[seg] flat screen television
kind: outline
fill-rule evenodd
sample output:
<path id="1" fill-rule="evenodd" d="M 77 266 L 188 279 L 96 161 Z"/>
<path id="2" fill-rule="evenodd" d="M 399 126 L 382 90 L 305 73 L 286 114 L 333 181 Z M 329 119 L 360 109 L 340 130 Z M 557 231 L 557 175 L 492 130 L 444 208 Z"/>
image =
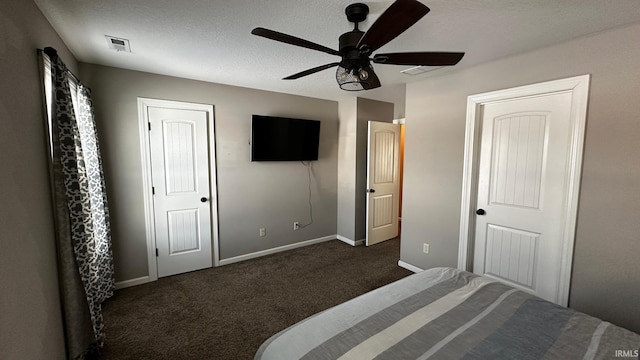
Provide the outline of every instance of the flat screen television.
<path id="1" fill-rule="evenodd" d="M 318 160 L 318 155 L 320 128 L 320 121 L 312 120 L 256 115 L 252 115 L 251 161 L 305 161 Z"/>

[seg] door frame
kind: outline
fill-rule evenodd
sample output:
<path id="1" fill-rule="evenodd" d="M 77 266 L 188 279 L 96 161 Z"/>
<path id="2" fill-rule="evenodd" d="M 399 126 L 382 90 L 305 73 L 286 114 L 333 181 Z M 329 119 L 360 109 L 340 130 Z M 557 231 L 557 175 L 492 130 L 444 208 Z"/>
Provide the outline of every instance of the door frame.
<path id="1" fill-rule="evenodd" d="M 144 206 L 145 216 L 145 228 L 148 263 L 148 281 L 156 281 L 158 277 L 156 254 L 156 243 L 154 209 L 152 186 L 149 124 L 147 120 L 149 107 L 160 107 L 173 109 L 203 111 L 207 112 L 208 142 L 210 193 L 213 200 L 209 201 L 211 214 L 212 252 L 213 266 L 220 266 L 219 253 L 217 188 L 215 158 L 215 132 L 214 109 L 213 105 L 138 97 L 138 116 L 141 157 Z"/>
<path id="2" fill-rule="evenodd" d="M 571 93 L 571 134 L 568 164 L 569 168 L 568 176 L 565 182 L 565 189 L 567 196 L 565 200 L 564 227 L 562 242 L 561 264 L 559 278 L 558 303 L 567 307 L 568 301 L 576 227 L 585 133 L 590 76 L 590 74 L 578 76 L 468 96 L 467 103 L 463 176 L 458 259 L 458 268 L 463 270 L 472 271 L 475 233 L 475 206 L 477 199 L 477 185 L 483 109 L 484 105 L 521 98 L 533 97 L 558 93 Z"/>
<path id="3" fill-rule="evenodd" d="M 380 121 L 370 120 L 367 123 L 367 138 L 366 161 L 366 185 L 365 189 L 366 193 L 365 212 L 365 238 L 364 243 L 367 247 L 390 239 L 383 240 L 370 244 L 371 206 L 371 193 L 369 192 L 370 188 L 371 174 L 371 138 L 372 124 L 393 125 L 397 130 L 397 137 L 394 146 L 397 150 L 394 155 L 395 156 L 394 173 L 395 182 L 397 182 L 396 193 L 396 198 L 393 203 L 395 211 L 392 222 L 395 222 L 396 232 L 395 238 L 399 235 L 400 193 L 401 184 L 400 183 L 401 163 L 400 165 L 401 144 L 400 137 L 401 125 L 394 120 L 392 123 Z"/>

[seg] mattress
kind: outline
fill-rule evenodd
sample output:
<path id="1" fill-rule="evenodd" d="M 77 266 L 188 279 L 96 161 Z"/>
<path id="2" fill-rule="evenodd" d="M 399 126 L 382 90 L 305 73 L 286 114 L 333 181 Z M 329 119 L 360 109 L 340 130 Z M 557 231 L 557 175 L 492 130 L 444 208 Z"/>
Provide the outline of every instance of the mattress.
<path id="1" fill-rule="evenodd" d="M 255 360 L 320 359 L 470 359 L 588 359 L 637 358 L 640 345 L 640 335 L 591 316 L 557 305 L 490 279 L 452 268 L 434 268 L 410 276 L 322 312 L 284 330 L 264 342 L 255 355 Z"/>

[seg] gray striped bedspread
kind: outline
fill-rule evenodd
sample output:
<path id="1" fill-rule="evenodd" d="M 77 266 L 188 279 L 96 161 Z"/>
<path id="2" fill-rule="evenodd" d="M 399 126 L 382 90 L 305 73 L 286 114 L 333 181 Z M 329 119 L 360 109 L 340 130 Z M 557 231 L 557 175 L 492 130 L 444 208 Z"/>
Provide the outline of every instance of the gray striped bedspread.
<path id="1" fill-rule="evenodd" d="M 255 356 L 255 360 L 324 359 L 356 360 L 371 359 L 611 359 L 638 358 L 640 335 L 582 313 L 554 304 L 490 279 L 451 268 L 434 268 L 410 276 L 315 315 L 273 336 L 262 344 Z"/>

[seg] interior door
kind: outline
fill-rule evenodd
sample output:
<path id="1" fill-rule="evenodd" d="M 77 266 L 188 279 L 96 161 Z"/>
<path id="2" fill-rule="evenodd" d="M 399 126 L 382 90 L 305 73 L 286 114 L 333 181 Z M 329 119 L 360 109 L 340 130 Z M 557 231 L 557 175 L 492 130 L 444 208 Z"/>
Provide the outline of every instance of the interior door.
<path id="1" fill-rule="evenodd" d="M 481 136 L 473 272 L 494 278 L 553 302 L 558 302 L 559 276 L 561 265 L 562 241 L 565 225 L 563 213 L 566 204 L 571 132 L 571 93 L 555 93 L 488 104 L 483 106 L 483 122 Z"/>
<path id="2" fill-rule="evenodd" d="M 158 107 L 149 107 L 148 113 L 150 128 L 150 143 L 152 178 L 154 192 L 153 199 L 158 277 L 166 276 L 211 267 L 212 263 L 211 241 L 212 237 L 211 224 L 211 207 L 212 203 L 209 178 L 208 133 L 207 129 L 208 121 L 206 111 L 189 110 Z"/>
<path id="3" fill-rule="evenodd" d="M 367 173 L 366 224 L 366 246 L 372 245 L 396 237 L 398 233 L 399 195 L 399 158 L 400 136 L 400 126 L 389 123 L 368 121 Z"/>

